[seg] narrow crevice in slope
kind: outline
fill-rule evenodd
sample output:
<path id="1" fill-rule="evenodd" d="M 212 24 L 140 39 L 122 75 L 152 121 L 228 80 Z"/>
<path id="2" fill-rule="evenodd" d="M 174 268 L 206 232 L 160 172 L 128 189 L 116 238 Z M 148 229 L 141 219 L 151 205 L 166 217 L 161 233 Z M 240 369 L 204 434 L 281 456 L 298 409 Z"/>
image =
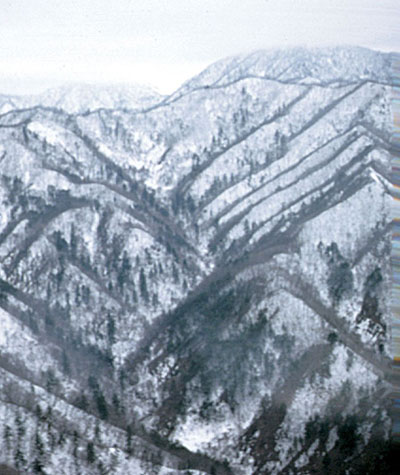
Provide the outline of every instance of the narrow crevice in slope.
<path id="1" fill-rule="evenodd" d="M 303 171 L 291 181 L 283 186 L 278 184 L 270 193 L 254 202 L 241 212 L 236 215 L 237 216 L 245 216 L 255 207 L 273 197 L 275 194 L 284 192 L 301 181 L 307 182 L 306 178 L 310 178 L 313 173 L 321 170 L 343 154 L 350 146 L 359 140 L 363 136 L 357 135 L 352 135 L 329 156 L 324 160 L 308 168 Z M 239 206 L 247 199 L 269 185 L 274 183 L 278 183 L 276 180 L 289 173 L 294 169 L 299 168 L 304 161 L 315 153 L 315 151 L 301 158 L 295 165 L 293 165 L 279 173 L 278 176 L 266 181 L 242 197 L 239 198 L 230 204 L 213 219 L 221 220 L 225 216 L 233 211 L 237 205 Z M 221 232 L 225 232 L 225 225 L 226 229 L 230 229 L 230 219 L 225 224 L 221 226 Z M 235 221 L 235 217 L 231 218 Z"/>
<path id="2" fill-rule="evenodd" d="M 68 211 L 92 205 L 90 200 L 79 198 L 75 198 L 66 194 L 60 198 L 58 203 L 56 203 L 44 212 L 29 221 L 29 227 L 25 239 L 11 251 L 14 255 L 11 259 L 9 263 L 6 264 L 5 269 L 7 275 L 11 275 L 15 270 L 21 260 L 25 258 L 29 249 L 35 241 L 41 237 L 46 227 L 60 215 Z"/>
<path id="3" fill-rule="evenodd" d="M 206 229 L 218 221 L 238 204 L 266 185 L 278 180 L 283 176 L 288 173 L 295 170 L 306 160 L 341 138 L 347 136 L 351 146 L 353 136 L 355 140 L 363 136 L 368 137 L 378 145 L 381 144 L 390 152 L 390 143 L 382 132 L 375 128 L 369 127 L 365 122 L 356 120 L 346 130 L 330 138 L 310 152 L 303 156 L 293 164 L 262 183 L 251 190 L 235 199 L 225 206 L 225 208 L 218 212 L 210 219 L 204 222 L 201 227 Z M 243 176 L 239 176 L 230 181 L 226 186 L 222 185 L 219 187 L 217 192 L 206 198 L 201 200 L 193 216 L 193 221 L 195 222 L 200 219 L 202 213 L 209 205 L 223 196 L 225 192 L 233 188 L 247 179 L 264 172 L 274 163 L 285 157 L 287 154 L 282 154 L 272 161 L 268 161 L 260 167 L 255 166 L 255 170 Z M 388 174 L 380 166 L 379 173 L 389 180 Z"/>
<path id="4" fill-rule="evenodd" d="M 377 352 L 367 347 L 356 334 L 350 331 L 346 326 L 343 320 L 337 314 L 334 308 L 327 307 L 318 297 L 318 292 L 302 275 L 294 275 L 281 267 L 273 266 L 274 271 L 278 275 L 282 277 L 282 286 L 295 297 L 302 301 L 333 328 L 337 331 L 340 340 L 343 344 L 361 357 L 365 361 L 370 364 L 373 369 L 379 376 L 384 377 L 390 380 L 390 373 L 387 371 L 391 368 L 389 359 L 383 357 Z"/>
<path id="5" fill-rule="evenodd" d="M 143 206 L 143 202 L 140 198 L 143 194 L 143 190 L 139 183 L 133 182 L 129 174 L 102 153 L 98 148 L 94 141 L 80 131 L 77 125 L 74 128 L 74 132 L 82 141 L 93 154 L 97 158 L 111 168 L 116 173 L 122 177 L 130 186 L 130 190 L 137 190 L 134 192 L 128 192 L 111 183 L 107 183 L 106 186 L 125 197 L 133 201 L 141 207 Z M 171 221 L 168 217 L 161 214 L 152 207 L 147 206 L 146 210 L 147 215 L 146 218 L 148 220 L 150 216 L 154 221 L 170 234 L 173 239 L 176 239 L 179 244 L 185 246 L 192 252 L 197 255 L 198 254 L 182 230 L 177 227 L 177 223 Z"/>
<path id="6" fill-rule="evenodd" d="M 278 211 L 254 226 L 245 236 L 247 243 L 251 240 L 255 234 L 267 224 L 271 222 L 276 218 L 281 215 L 283 221 L 283 214 L 308 197 L 321 193 L 323 194 L 319 198 L 321 201 L 321 209 L 323 204 L 322 199 L 324 195 L 332 194 L 332 190 L 331 185 L 333 185 L 334 191 L 338 194 L 346 189 L 349 179 L 345 173 L 350 170 L 357 164 L 358 168 L 351 176 L 361 176 L 361 172 L 365 169 L 367 165 L 359 165 L 359 162 L 372 151 L 373 146 L 367 146 L 344 166 L 338 170 L 335 174 L 327 179 L 323 182 L 290 201 L 285 203 Z M 266 201 L 268 197 L 261 199 L 254 204 L 248 206 L 246 209 L 235 215 L 220 228 L 215 236 L 209 244 L 210 248 L 214 252 L 218 245 L 223 242 L 228 233 L 244 219 L 252 209 Z M 337 185 L 340 183 L 339 188 Z"/>
<path id="7" fill-rule="evenodd" d="M 325 365 L 327 360 L 331 354 L 333 348 L 328 344 L 319 344 L 311 347 L 294 363 L 284 381 L 279 387 L 275 389 L 271 400 L 265 400 L 261 406 L 261 414 L 255 417 L 251 424 L 241 436 L 240 444 L 244 447 L 249 447 L 255 458 L 255 464 L 258 470 L 253 473 L 264 473 L 263 467 L 267 461 L 274 461 L 279 462 L 279 455 L 276 448 L 277 432 L 283 421 L 287 410 L 291 403 L 297 390 L 301 387 L 309 376 L 318 372 L 321 367 Z"/>
<path id="8" fill-rule="evenodd" d="M 341 133 L 336 135 L 317 147 L 315 149 L 303 156 L 295 163 L 277 174 L 257 187 L 254 188 L 246 194 L 241 196 L 226 206 L 225 209 L 216 214 L 212 219 L 214 221 L 218 221 L 221 217 L 232 209 L 236 204 L 250 196 L 264 186 L 278 179 L 285 174 L 295 169 L 310 157 L 322 150 L 333 142 L 348 134 L 357 126 L 351 127 Z M 195 213 L 194 218 L 198 219 L 203 210 L 227 191 L 250 177 L 254 174 L 255 176 L 266 171 L 274 163 L 285 157 L 286 153 L 278 155 L 273 161 L 268 161 L 250 174 L 239 176 L 231 181 L 227 186 L 223 186 L 213 195 L 201 201 Z"/>
<path id="9" fill-rule="evenodd" d="M 277 120 L 290 114 L 292 107 L 301 101 L 310 93 L 310 89 L 308 89 L 300 94 L 298 96 L 272 115 L 246 132 L 242 136 L 237 137 L 221 150 L 211 153 L 209 157 L 189 174 L 182 178 L 175 188 L 172 199 L 174 203 L 180 200 L 182 196 L 186 193 L 198 176 L 206 170 L 214 161 L 234 147 L 240 144 L 263 127 L 276 121 Z"/>
<path id="10" fill-rule="evenodd" d="M 119 305 L 122 310 L 131 312 L 135 310 L 128 307 L 121 299 L 118 295 L 114 293 L 109 290 L 104 282 L 102 282 L 98 275 L 97 276 L 89 266 L 85 265 L 78 259 L 74 256 L 71 253 L 68 249 L 63 249 L 59 247 L 54 239 L 49 239 L 49 241 L 55 248 L 59 255 L 64 257 L 73 267 L 77 269 L 83 274 L 99 288 L 101 292 L 105 294 Z"/>

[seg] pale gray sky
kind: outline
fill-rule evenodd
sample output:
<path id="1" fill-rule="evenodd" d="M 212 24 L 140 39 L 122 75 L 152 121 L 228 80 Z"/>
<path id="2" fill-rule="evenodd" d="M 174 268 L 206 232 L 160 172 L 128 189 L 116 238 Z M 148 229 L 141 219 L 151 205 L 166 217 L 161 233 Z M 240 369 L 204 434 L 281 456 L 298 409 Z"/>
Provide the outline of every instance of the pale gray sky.
<path id="1" fill-rule="evenodd" d="M 209 64 L 223 57 L 258 49 L 296 45 L 312 45 L 353 44 L 386 51 L 400 51 L 400 0 L 85 0 L 0 0 L 0 92 L 11 93 L 37 92 L 65 81 L 96 82 L 143 82 L 153 84 L 163 93 L 170 92 Z"/>

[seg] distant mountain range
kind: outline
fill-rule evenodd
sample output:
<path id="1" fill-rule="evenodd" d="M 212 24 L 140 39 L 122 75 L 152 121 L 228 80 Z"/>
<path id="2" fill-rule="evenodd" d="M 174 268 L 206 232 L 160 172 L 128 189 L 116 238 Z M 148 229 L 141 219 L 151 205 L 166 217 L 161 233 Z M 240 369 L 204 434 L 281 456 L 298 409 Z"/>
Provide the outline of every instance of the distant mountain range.
<path id="1" fill-rule="evenodd" d="M 66 86 L 47 90 L 43 93 L 36 95 L 0 95 L 0 113 L 4 114 L 14 109 L 31 108 L 36 106 L 51 107 L 73 114 L 91 111 L 102 108 L 113 109 L 132 109 L 143 108 L 153 103 L 160 102 L 163 97 L 150 87 L 143 85 L 122 86 L 112 85 L 106 86 L 87 84 L 76 85 Z"/>

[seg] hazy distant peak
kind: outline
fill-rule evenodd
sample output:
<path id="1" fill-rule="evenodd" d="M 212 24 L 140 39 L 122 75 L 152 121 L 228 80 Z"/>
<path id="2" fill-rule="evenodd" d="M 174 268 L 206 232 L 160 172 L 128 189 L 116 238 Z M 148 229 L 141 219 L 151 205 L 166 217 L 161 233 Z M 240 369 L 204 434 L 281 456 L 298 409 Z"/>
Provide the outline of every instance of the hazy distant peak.
<path id="1" fill-rule="evenodd" d="M 74 113 L 101 108 L 123 108 L 130 109 L 144 106 L 151 102 L 160 100 L 161 96 L 149 86 L 145 85 L 137 84 L 131 86 L 119 85 L 102 85 L 78 84 L 49 90 L 42 94 L 42 103 L 55 106 L 63 109 L 69 112 Z"/>
<path id="2" fill-rule="evenodd" d="M 0 110 L 4 109 L 3 113 L 11 108 L 32 107 L 39 104 L 44 106 L 62 109 L 69 113 L 79 113 L 96 110 L 100 108 L 115 109 L 134 109 L 146 107 L 161 100 L 162 96 L 148 85 L 136 84 L 129 85 L 111 84 L 102 85 L 98 84 L 72 84 L 46 90 L 41 94 L 26 96 L 15 96 L 11 97 L 3 96 L 0 100 Z"/>

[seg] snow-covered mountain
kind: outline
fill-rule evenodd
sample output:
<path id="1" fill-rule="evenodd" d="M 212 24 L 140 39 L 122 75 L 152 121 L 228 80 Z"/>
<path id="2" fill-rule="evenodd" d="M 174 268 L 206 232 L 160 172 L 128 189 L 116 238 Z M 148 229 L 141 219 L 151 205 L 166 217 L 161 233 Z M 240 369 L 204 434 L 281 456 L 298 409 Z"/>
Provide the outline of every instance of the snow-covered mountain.
<path id="1" fill-rule="evenodd" d="M 73 114 L 89 112 L 99 109 L 143 109 L 148 107 L 161 101 L 163 97 L 150 87 L 143 85 L 122 86 L 118 85 L 80 84 L 76 84 L 50 89 L 41 94 L 24 96 L 0 95 L 0 115 L 12 110 L 39 106 L 60 109 L 68 113 Z"/>
<path id="2" fill-rule="evenodd" d="M 398 382 L 390 367 L 389 289 L 390 285 L 390 55 L 359 48 L 301 49 L 262 52 L 219 61 L 166 98 L 143 94 L 85 89 L 47 94 L 29 105 L 13 102 L 0 117 L 0 419 L 2 426 L 0 462 L 7 469 L 39 473 L 236 474 L 381 473 L 390 430 L 386 396 Z"/>

